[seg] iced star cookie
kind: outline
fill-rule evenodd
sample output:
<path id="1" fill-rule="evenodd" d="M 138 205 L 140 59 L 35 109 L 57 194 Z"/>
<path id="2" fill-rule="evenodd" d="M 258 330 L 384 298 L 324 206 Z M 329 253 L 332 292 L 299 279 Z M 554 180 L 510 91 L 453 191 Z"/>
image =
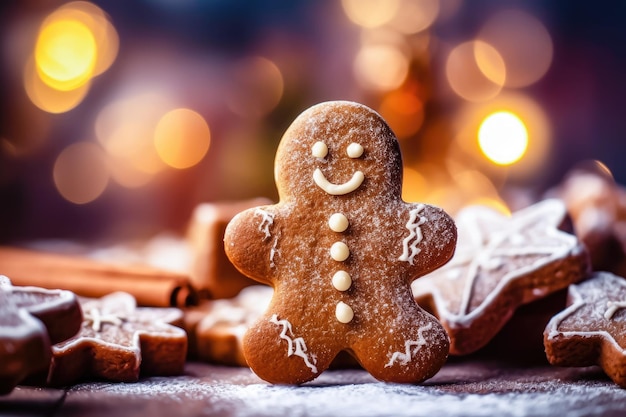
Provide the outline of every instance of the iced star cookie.
<path id="1" fill-rule="evenodd" d="M 459 236 L 456 253 L 447 265 L 412 284 L 413 291 L 417 301 L 441 320 L 451 339 L 450 353 L 454 355 L 470 354 L 487 344 L 511 317 L 519 306 L 544 297 L 586 277 L 589 270 L 589 258 L 583 245 L 574 235 L 561 230 L 567 223 L 567 213 L 562 202 L 550 198 L 519 211 L 508 217 L 484 206 L 472 206 L 461 210 L 456 218 Z"/>
<path id="2" fill-rule="evenodd" d="M 437 320 L 418 306 L 411 294 L 410 282 L 446 263 L 455 251 L 456 229 L 452 219 L 441 209 L 425 204 L 408 204 L 401 199 L 402 163 L 397 139 L 381 116 L 365 106 L 349 102 L 327 102 L 315 106 L 302 113 L 287 130 L 278 147 L 275 162 L 275 177 L 280 199 L 279 203 L 249 209 L 235 216 L 225 231 L 225 252 L 240 271 L 254 279 L 272 286 L 275 291 L 267 311 L 244 336 L 244 356 L 255 373 L 269 382 L 297 384 L 312 380 L 325 370 L 340 352 L 348 351 L 376 378 L 383 381 L 418 382 L 433 376 L 447 359 L 448 337 Z"/>
<path id="3" fill-rule="evenodd" d="M 569 286 L 567 308 L 552 318 L 546 327 L 544 334 L 544 344 L 547 358 L 552 365 L 578 367 L 599 365 L 614 382 L 626 389 L 626 279 L 607 272 L 595 272 L 591 278 L 581 283 Z"/>
<path id="4" fill-rule="evenodd" d="M 151 375 L 174 375 L 182 373 L 187 351 L 187 337 L 185 331 L 170 324 L 182 321 L 182 311 L 175 308 L 138 308 L 134 297 L 127 293 L 117 292 L 98 299 L 80 298 L 84 317 L 79 333 L 71 339 L 52 346 L 53 358 L 48 377 L 49 384 L 55 386 L 71 384 L 81 379 L 96 378 L 119 382 L 132 382 L 138 380 L 140 374 Z"/>
<path id="5" fill-rule="evenodd" d="M 77 333 L 82 319 L 80 306 L 74 294 L 68 291 L 58 290 L 50 290 L 34 287 L 13 286 L 7 277 L 0 275 L 0 394 L 6 394 L 27 377 L 33 374 L 46 371 L 51 361 L 51 343 L 61 342 Z"/>

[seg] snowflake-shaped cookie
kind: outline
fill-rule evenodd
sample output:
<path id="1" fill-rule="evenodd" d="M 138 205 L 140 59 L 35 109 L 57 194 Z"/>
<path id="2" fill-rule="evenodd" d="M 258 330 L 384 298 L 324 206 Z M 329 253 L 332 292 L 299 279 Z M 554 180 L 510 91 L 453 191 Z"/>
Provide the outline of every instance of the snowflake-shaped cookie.
<path id="1" fill-rule="evenodd" d="M 136 381 L 141 374 L 158 375 L 173 375 L 182 373 L 185 361 L 187 346 L 187 336 L 183 330 L 170 324 L 182 320 L 182 311 L 175 308 L 156 308 L 136 307 L 135 297 L 127 293 L 117 292 L 98 299 L 80 299 L 84 317 L 80 331 L 75 337 L 53 346 L 53 359 L 48 379 L 51 385 L 64 385 L 86 378 L 95 378 L 127 382 Z"/>
<path id="2" fill-rule="evenodd" d="M 472 353 L 487 344 L 505 324 L 519 306 L 543 297 L 582 279 L 588 274 L 589 265 L 588 254 L 575 235 L 560 230 L 567 221 L 566 208 L 560 200 L 548 199 L 519 211 L 508 217 L 486 207 L 474 206 L 465 208 L 457 215 L 458 239 L 456 253 L 448 264 L 411 284 L 418 303 L 431 311 L 441 320 L 451 339 L 450 354 L 461 355 Z"/>
<path id="3" fill-rule="evenodd" d="M 600 365 L 606 373 L 614 382 L 626 389 L 626 279 L 607 272 L 596 272 L 591 278 L 581 283 L 569 287 L 567 308 L 552 318 L 546 327 L 544 334 L 544 344 L 548 360 L 554 365 L 579 367 L 583 366 Z"/>

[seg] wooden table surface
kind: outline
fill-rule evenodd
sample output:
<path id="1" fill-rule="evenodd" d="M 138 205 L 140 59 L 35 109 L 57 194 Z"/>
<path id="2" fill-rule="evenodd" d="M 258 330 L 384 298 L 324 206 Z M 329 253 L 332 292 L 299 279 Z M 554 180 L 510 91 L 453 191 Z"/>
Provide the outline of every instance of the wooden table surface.
<path id="1" fill-rule="evenodd" d="M 521 366 L 486 360 L 448 362 L 435 377 L 419 385 L 388 384 L 376 381 L 363 370 L 329 370 L 314 381 L 301 386 L 278 386 L 265 383 L 246 368 L 233 368 L 193 362 L 187 364 L 184 375 L 176 377 L 151 377 L 132 383 L 86 382 L 63 389 L 54 389 L 19 386 L 10 394 L 0 398 L 0 415 L 31 416 L 103 416 L 112 417 L 135 416 L 333 416 L 556 416 L 626 416 L 626 391 L 613 383 L 597 368 L 559 368 L 546 365 Z"/>

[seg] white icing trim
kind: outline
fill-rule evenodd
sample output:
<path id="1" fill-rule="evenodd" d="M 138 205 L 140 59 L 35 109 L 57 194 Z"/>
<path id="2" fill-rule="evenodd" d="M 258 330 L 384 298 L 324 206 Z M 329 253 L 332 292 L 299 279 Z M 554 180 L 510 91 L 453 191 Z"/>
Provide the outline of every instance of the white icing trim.
<path id="1" fill-rule="evenodd" d="M 422 251 L 416 247 L 423 240 L 423 235 L 420 226 L 426 222 L 427 218 L 419 215 L 420 211 L 424 209 L 425 205 L 421 204 L 418 207 L 410 211 L 410 217 L 406 225 L 406 227 L 410 233 L 403 241 L 403 251 L 398 259 L 401 261 L 405 261 L 413 265 L 414 257 Z M 410 255 L 409 252 L 409 243 L 412 239 L 413 241 L 410 246 Z M 415 220 L 419 217 L 418 221 Z"/>
<path id="2" fill-rule="evenodd" d="M 262 217 L 259 225 L 257 229 L 265 234 L 263 240 L 265 240 L 272 236 L 271 235 L 270 228 L 274 222 L 274 214 L 266 211 L 258 207 L 254 212 L 254 214 Z"/>
<path id="3" fill-rule="evenodd" d="M 405 341 L 405 351 L 401 352 L 397 351 L 390 355 L 390 360 L 385 366 L 386 368 L 393 366 L 396 361 L 398 360 L 402 366 L 406 366 L 410 361 L 412 356 L 418 352 L 422 346 L 428 344 L 422 333 L 432 328 L 432 324 L 430 321 L 427 325 L 423 326 L 418 329 L 418 340 L 409 340 Z"/>
<path id="4" fill-rule="evenodd" d="M 118 327 L 122 325 L 123 320 L 122 316 L 118 316 L 113 314 L 109 314 L 103 313 L 97 308 L 93 308 L 88 311 L 84 311 L 83 321 L 86 323 L 92 322 L 92 329 L 97 332 L 100 332 L 102 328 L 102 324 L 107 323 Z"/>
<path id="5" fill-rule="evenodd" d="M 278 320 L 277 314 L 275 314 L 268 320 L 272 323 L 282 327 L 279 337 L 288 342 L 287 358 L 293 355 L 303 358 L 305 364 L 313 373 L 317 373 L 317 368 L 315 365 L 316 361 L 314 356 L 312 354 L 310 361 L 309 356 L 306 352 L 307 348 L 306 343 L 302 337 L 292 338 L 294 335 L 291 323 L 285 319 Z M 288 331 L 291 336 L 287 335 Z"/>
<path id="6" fill-rule="evenodd" d="M 586 304 L 576 285 L 570 285 L 568 291 L 569 296 L 573 301 L 571 305 L 554 316 L 551 319 L 546 326 L 545 331 L 548 340 L 554 339 L 560 335 L 567 338 L 574 336 L 601 336 L 611 343 L 617 352 L 619 352 L 626 357 L 626 348 L 620 346 L 612 335 L 608 332 L 604 330 L 588 331 L 559 331 L 558 327 L 562 321 L 582 307 Z M 621 282 L 616 280 L 616 284 L 623 285 Z"/>
<path id="7" fill-rule="evenodd" d="M 626 301 L 607 301 L 607 309 L 604 314 L 604 318 L 608 320 L 612 319 L 612 318 L 616 311 L 622 308 L 626 308 Z"/>
<path id="8" fill-rule="evenodd" d="M 280 255 L 280 250 L 276 247 L 278 247 L 279 236 L 275 236 L 274 242 L 269 252 L 270 267 L 274 269 L 275 265 L 274 259 L 276 255 Z"/>
<path id="9" fill-rule="evenodd" d="M 359 171 L 354 172 L 353 176 L 347 182 L 340 184 L 334 184 L 328 181 L 320 169 L 316 168 L 313 174 L 313 180 L 317 186 L 330 195 L 344 195 L 354 191 L 361 185 L 365 178 L 363 172 Z"/>

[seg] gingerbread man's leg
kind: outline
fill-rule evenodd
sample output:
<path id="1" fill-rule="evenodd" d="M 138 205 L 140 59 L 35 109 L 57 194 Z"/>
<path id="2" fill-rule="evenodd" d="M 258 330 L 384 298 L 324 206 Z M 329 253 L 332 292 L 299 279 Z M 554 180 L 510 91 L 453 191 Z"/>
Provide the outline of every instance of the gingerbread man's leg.
<path id="1" fill-rule="evenodd" d="M 280 384 L 299 384 L 312 380 L 328 368 L 336 353 L 321 348 L 325 342 L 311 337 L 311 333 L 309 326 L 292 323 L 286 315 L 275 313 L 271 310 L 255 324 L 246 334 L 244 338 L 244 353 L 247 363 L 257 375 L 268 382 Z"/>
<path id="2" fill-rule="evenodd" d="M 377 379 L 391 382 L 414 383 L 420 382 L 433 376 L 441 367 L 447 358 L 449 347 L 449 339 L 444 329 L 436 319 L 416 306 L 415 313 L 402 312 L 393 320 L 370 327 L 376 329 L 376 334 L 370 334 L 367 338 L 360 341 L 353 346 L 353 352 L 363 367 Z"/>

